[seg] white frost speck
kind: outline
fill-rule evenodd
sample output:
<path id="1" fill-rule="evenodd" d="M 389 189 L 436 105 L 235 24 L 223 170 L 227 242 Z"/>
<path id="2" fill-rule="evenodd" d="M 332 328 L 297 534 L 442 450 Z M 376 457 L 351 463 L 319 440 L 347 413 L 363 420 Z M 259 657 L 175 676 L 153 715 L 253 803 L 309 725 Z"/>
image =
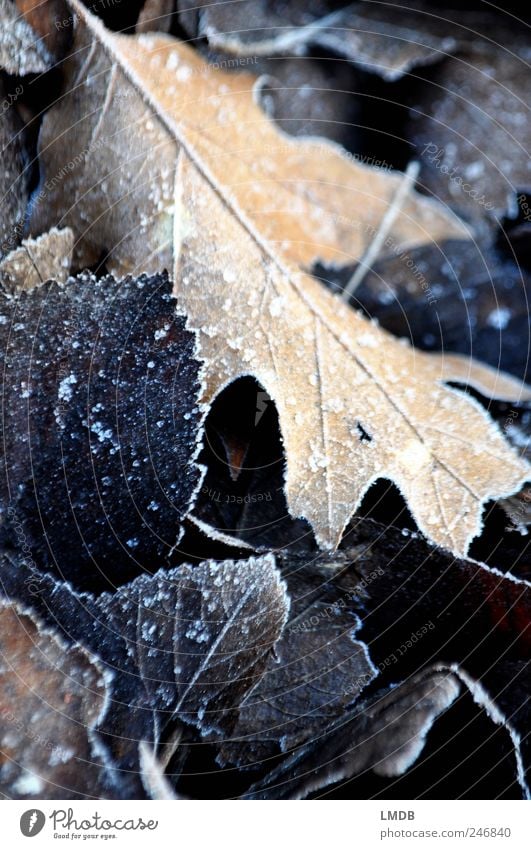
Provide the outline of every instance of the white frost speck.
<path id="1" fill-rule="evenodd" d="M 44 787 L 42 780 L 37 775 L 29 774 L 25 774 L 18 779 L 13 786 L 13 788 L 18 795 L 25 796 L 27 795 L 32 796 L 38 795 L 43 791 Z"/>
<path id="2" fill-rule="evenodd" d="M 72 385 L 77 384 L 77 378 L 73 373 L 62 379 L 59 385 L 58 394 L 59 400 L 67 402 L 71 400 L 72 394 Z"/>
<path id="3" fill-rule="evenodd" d="M 237 276 L 234 270 L 232 269 L 228 269 L 228 268 L 223 271 L 223 279 L 226 283 L 231 284 L 235 282 L 237 278 Z"/>
<path id="4" fill-rule="evenodd" d="M 272 317 L 276 317 L 280 316 L 284 307 L 284 298 L 281 296 L 275 298 L 270 302 L 269 307 L 269 311 Z"/>
<path id="5" fill-rule="evenodd" d="M 502 330 L 506 328 L 512 315 L 511 310 L 505 307 L 501 307 L 492 311 L 487 318 L 487 324 L 494 329 Z"/>

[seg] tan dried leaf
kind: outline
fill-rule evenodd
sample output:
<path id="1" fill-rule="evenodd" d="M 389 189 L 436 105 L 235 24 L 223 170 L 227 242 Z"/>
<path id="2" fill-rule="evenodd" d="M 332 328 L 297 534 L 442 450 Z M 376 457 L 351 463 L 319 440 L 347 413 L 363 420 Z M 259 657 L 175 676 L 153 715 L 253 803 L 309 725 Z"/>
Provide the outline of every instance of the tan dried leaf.
<path id="1" fill-rule="evenodd" d="M 309 520 L 321 545 L 333 548 L 370 485 L 378 478 L 392 479 L 403 493 L 421 530 L 433 541 L 461 554 L 480 529 L 483 502 L 519 491 L 530 471 L 476 402 L 442 382 L 462 380 L 496 397 L 530 397 L 519 382 L 457 357 L 432 357 L 398 342 L 344 304 L 303 271 L 317 259 L 340 265 L 362 257 L 400 187 L 400 177 L 354 163 L 335 144 L 288 139 L 270 123 L 253 101 L 250 76 L 222 74 L 207 65 L 189 47 L 168 36 L 151 34 L 131 37 L 111 33 L 76 0 L 69 2 L 78 17 L 73 55 L 68 66 L 69 88 L 44 120 L 40 151 L 49 177 L 60 175 L 33 222 L 36 230 L 49 226 L 50 215 L 62 217 L 80 239 L 75 262 L 93 263 L 108 249 L 113 270 L 122 273 L 168 266 L 173 272 L 177 296 L 197 331 L 206 365 L 207 400 L 240 375 L 253 375 L 276 402 L 287 460 L 286 489 L 291 513 Z M 390 237 L 397 246 L 464 234 L 464 227 L 435 204 L 412 193 L 393 222 Z M 65 168 L 65 149 L 75 166 Z"/>
<path id="2" fill-rule="evenodd" d="M 34 239 L 23 240 L 20 247 L 10 252 L 0 263 L 0 284 L 8 291 L 27 290 L 39 285 L 48 280 L 53 279 L 59 282 L 65 282 L 70 270 L 74 240 L 74 236 L 71 228 L 59 229 L 53 227 L 50 231 Z"/>

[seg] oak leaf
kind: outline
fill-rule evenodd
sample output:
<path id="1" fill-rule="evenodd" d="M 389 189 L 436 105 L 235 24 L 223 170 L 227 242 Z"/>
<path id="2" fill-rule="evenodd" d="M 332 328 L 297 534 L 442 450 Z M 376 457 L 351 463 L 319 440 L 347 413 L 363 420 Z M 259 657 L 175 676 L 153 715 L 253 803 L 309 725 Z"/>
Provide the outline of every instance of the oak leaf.
<path id="1" fill-rule="evenodd" d="M 114 273 L 167 266 L 172 272 L 179 300 L 198 333 L 205 370 L 207 400 L 240 376 L 253 375 L 276 403 L 287 458 L 286 491 L 291 514 L 309 519 L 319 544 L 333 549 L 368 488 L 379 478 L 393 479 L 405 497 L 420 529 L 435 542 L 461 554 L 480 529 L 483 502 L 519 491 L 530 472 L 475 400 L 442 384 L 453 381 L 471 385 L 490 397 L 516 398 L 525 394 L 521 383 L 459 357 L 432 357 L 399 343 L 337 299 L 305 272 L 317 259 L 338 266 L 361 258 L 400 189 L 400 177 L 357 164 L 331 143 L 292 140 L 279 133 L 253 101 L 250 76 L 224 74 L 203 62 L 189 47 L 168 36 L 153 34 L 130 37 L 111 33 L 76 0 L 70 0 L 77 19 L 74 49 L 66 71 L 66 90 L 45 119 L 39 147 L 47 176 L 57 178 L 45 203 L 37 207 L 33 232 L 48 228 L 55 215 L 80 238 L 74 262 L 91 264 L 107 252 Z M 395 247 L 465 234 L 464 227 L 430 201 L 411 194 L 397 216 L 389 237 Z M 65 149 L 74 166 L 65 168 Z"/>

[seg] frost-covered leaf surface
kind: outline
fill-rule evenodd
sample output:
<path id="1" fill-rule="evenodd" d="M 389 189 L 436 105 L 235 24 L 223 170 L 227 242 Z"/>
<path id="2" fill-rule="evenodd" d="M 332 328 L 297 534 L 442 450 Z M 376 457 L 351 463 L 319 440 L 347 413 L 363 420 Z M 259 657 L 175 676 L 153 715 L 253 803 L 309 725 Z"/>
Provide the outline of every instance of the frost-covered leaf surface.
<path id="1" fill-rule="evenodd" d="M 140 785 L 138 762 L 140 743 L 164 747 L 163 734 L 167 726 L 178 721 L 193 726 L 209 739 L 221 739 L 230 732 L 237 718 L 237 708 L 244 695 L 260 679 L 271 650 L 282 633 L 290 605 L 271 555 L 238 562 L 207 562 L 137 578 L 113 594 L 94 596 L 73 591 L 71 586 L 31 569 L 20 559 L 6 553 L 2 567 L 2 588 L 9 596 L 27 600 L 28 606 L 59 632 L 68 645 L 80 645 L 92 652 L 112 675 L 109 691 L 110 708 L 97 729 L 120 767 L 131 771 L 130 780 Z"/>
<path id="2" fill-rule="evenodd" d="M 11 74 L 24 75 L 42 72 L 51 67 L 52 61 L 51 57 L 43 42 L 20 14 L 15 3 L 10 0 L 0 0 L 0 68 Z"/>
<path id="3" fill-rule="evenodd" d="M 115 585 L 143 568 L 154 572 L 170 555 L 182 532 L 183 521 L 191 506 L 202 475 L 196 461 L 203 414 L 199 406 L 200 372 L 194 336 L 178 311 L 166 276 L 98 280 L 86 274 L 62 285 L 52 282 L 16 296 L 3 296 L 0 303 L 0 356 L 3 365 L 2 468 L 0 499 L 2 534 L 17 545 L 22 536 L 39 561 L 63 576 L 89 582 L 104 575 Z"/>
<path id="4" fill-rule="evenodd" d="M 77 168 L 45 208 L 38 209 L 32 226 L 40 228 L 54 206 L 61 215 L 65 186 L 80 199 L 98 167 L 103 188 L 91 194 L 92 227 L 81 226 L 79 202 L 64 219 L 82 236 L 78 261 L 111 249 L 113 266 L 121 270 L 138 265 L 165 264 L 173 270 L 176 292 L 198 334 L 207 384 L 206 399 L 240 375 L 253 374 L 276 403 L 287 458 L 286 491 L 291 514 L 308 519 L 321 545 L 333 548 L 368 488 L 379 477 L 388 477 L 400 487 L 423 533 L 439 544 L 462 554 L 479 530 L 483 503 L 489 498 L 506 496 L 520 489 L 530 471 L 474 402 L 440 384 L 468 376 L 467 362 L 429 357 L 399 344 L 322 289 L 316 281 L 296 270 L 318 258 L 342 264 L 347 240 L 350 257 L 364 249 L 353 233 L 374 232 L 398 188 L 396 178 L 348 161 L 335 147 L 283 139 L 251 101 L 249 77 L 221 75 L 207 66 L 188 48 L 167 36 L 148 35 L 132 39 L 111 34 L 73 0 L 79 18 L 75 51 L 68 73 L 81 84 L 74 94 L 67 89 L 58 106 L 46 116 L 40 144 L 45 168 L 52 173 L 59 167 L 65 142 L 73 152 L 83 145 L 92 151 L 90 168 Z M 422 240 L 421 232 L 440 237 L 463 228 L 430 202 L 412 197 L 397 216 L 393 238 L 397 244 Z M 476 370 L 471 383 L 516 398 L 529 391 L 503 377 Z M 125 153 L 117 129 L 133 127 L 136 154 L 143 159 L 140 180 L 129 142 Z M 212 138 L 211 126 L 221 124 L 234 141 L 221 149 Z M 363 222 L 345 228 L 344 208 L 363 208 Z M 132 198 L 144 208 L 144 219 L 126 222 Z M 193 123 L 186 118 L 191 93 L 202 106 Z M 108 89 L 132 90 L 111 109 Z M 127 203 L 121 201 L 127 183 Z M 250 121 L 255 131 L 245 133 Z"/>
<path id="5" fill-rule="evenodd" d="M 528 153 L 530 28 L 493 4 L 396 3 L 283 0 L 127 0 L 0 0 L 0 373 L 0 796 L 39 806 L 39 799 L 530 798 L 529 567 L 531 391 L 528 386 L 531 204 Z"/>
<path id="6" fill-rule="evenodd" d="M 54 228 L 36 239 L 25 239 L 18 248 L 12 251 L 0 261 L 0 283 L 7 292 L 17 291 L 21 289 L 30 289 L 43 283 L 49 279 L 63 284 L 68 276 L 71 264 L 74 238 L 73 233 L 69 228 L 60 229 Z"/>
<path id="7" fill-rule="evenodd" d="M 298 750 L 259 784 L 250 789 L 248 798 L 305 798 L 314 792 L 368 769 L 385 776 L 401 775 L 416 759 L 422 750 L 428 732 L 438 716 L 448 708 L 459 694 L 459 684 L 454 676 L 428 670 L 370 704 L 365 704 L 358 714 L 348 720 L 342 719 L 338 727 L 309 745 Z"/>
<path id="8" fill-rule="evenodd" d="M 337 54 L 392 83 L 416 67 L 436 63 L 472 44 L 477 51 L 492 51 L 494 46 L 489 36 L 489 30 L 495 26 L 496 43 L 509 44 L 512 50 L 525 56 L 526 41 L 507 24 L 491 17 L 485 8 L 480 13 L 463 8 L 442 10 L 423 0 L 411 0 L 406 7 L 398 3 L 381 4 L 359 0 L 339 9 L 335 3 L 323 1 L 310 4 L 303 2 L 273 5 L 266 0 L 242 0 L 236 3 L 212 3 L 207 0 L 186 0 L 178 5 L 180 22 L 191 37 L 206 37 L 211 47 L 241 57 L 310 52 L 313 46 Z"/>
<path id="9" fill-rule="evenodd" d="M 342 9 L 333 10 L 333 5 L 325 2 L 318 4 L 291 3 L 289 9 L 281 7 L 278 12 L 265 0 L 252 0 L 231 4 L 192 3 L 188 1 L 181 6 L 181 20 L 191 34 L 205 36 L 212 47 L 240 56 L 275 55 L 292 52 L 305 52 L 316 46 L 336 53 L 390 81 L 396 80 L 413 67 L 436 62 L 459 45 L 458 28 L 432 14 L 422 14 L 422 5 L 419 14 L 415 9 L 389 5 L 383 9 L 376 4 L 353 3 Z M 190 11 L 199 7 L 199 13 L 195 22 Z"/>
<path id="10" fill-rule="evenodd" d="M 317 737 L 358 698 L 361 692 L 379 674 L 370 659 L 366 645 L 355 636 L 361 622 L 348 608 L 346 599 L 338 595 L 337 599 L 317 600 L 305 607 L 299 605 L 292 609 L 292 614 L 259 683 L 240 704 L 238 722 L 233 731 L 234 742 L 228 740 L 222 748 L 220 763 L 235 762 L 241 765 L 260 761 L 280 751 L 286 751 L 311 738 Z"/>

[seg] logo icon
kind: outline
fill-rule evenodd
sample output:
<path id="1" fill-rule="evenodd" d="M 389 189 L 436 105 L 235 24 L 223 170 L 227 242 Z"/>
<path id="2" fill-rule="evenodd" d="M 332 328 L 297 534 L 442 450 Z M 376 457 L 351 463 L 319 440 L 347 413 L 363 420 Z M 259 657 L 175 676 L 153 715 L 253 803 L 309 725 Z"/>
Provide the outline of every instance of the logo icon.
<path id="1" fill-rule="evenodd" d="M 37 809 L 30 809 L 22 814 L 20 821 L 20 828 L 23 835 L 27 837 L 33 837 L 40 833 L 44 826 L 46 818 L 44 813 Z"/>

